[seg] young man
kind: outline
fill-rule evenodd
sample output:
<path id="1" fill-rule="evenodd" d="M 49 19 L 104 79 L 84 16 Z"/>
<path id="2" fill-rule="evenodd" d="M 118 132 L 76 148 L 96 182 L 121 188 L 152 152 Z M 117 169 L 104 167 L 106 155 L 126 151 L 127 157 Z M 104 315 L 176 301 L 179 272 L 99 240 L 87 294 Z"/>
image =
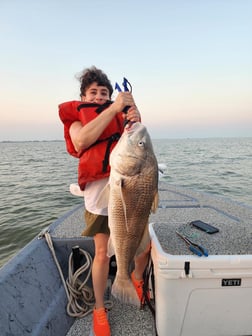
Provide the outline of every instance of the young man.
<path id="1" fill-rule="evenodd" d="M 109 259 L 107 256 L 107 245 L 109 237 L 108 218 L 108 213 L 107 208 L 103 209 L 97 209 L 96 204 L 97 198 L 108 181 L 110 170 L 108 162 L 110 153 L 116 144 L 123 131 L 125 118 L 131 122 L 135 122 L 140 121 L 140 114 L 135 104 L 132 94 L 129 92 L 120 92 L 113 103 L 110 99 L 113 92 L 113 89 L 107 75 L 95 67 L 92 67 L 84 70 L 80 78 L 80 91 L 81 101 L 75 101 L 64 103 L 59 106 L 59 111 L 60 117 L 64 125 L 64 131 L 67 148 L 69 153 L 79 158 L 78 176 L 78 180 L 80 187 L 84 192 L 86 229 L 83 231 L 82 235 L 94 237 L 95 249 L 95 254 L 92 267 L 92 277 L 95 300 L 95 306 L 93 314 L 93 327 L 95 336 L 110 336 L 110 327 L 107 318 L 106 310 L 104 307 L 104 292 L 105 292 L 109 268 Z M 147 251 L 135 259 L 135 271 L 131 276 L 140 301 L 142 296 L 143 273 L 148 259 L 148 248 Z M 130 106 L 126 115 L 122 111 L 126 106 Z"/>

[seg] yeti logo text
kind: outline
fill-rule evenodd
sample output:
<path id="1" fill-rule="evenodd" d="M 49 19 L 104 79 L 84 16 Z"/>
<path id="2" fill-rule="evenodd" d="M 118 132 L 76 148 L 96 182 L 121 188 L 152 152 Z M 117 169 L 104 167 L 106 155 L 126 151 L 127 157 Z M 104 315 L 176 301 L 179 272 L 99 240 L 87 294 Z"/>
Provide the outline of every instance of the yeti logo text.
<path id="1" fill-rule="evenodd" d="M 241 279 L 222 279 L 222 286 L 241 286 Z"/>

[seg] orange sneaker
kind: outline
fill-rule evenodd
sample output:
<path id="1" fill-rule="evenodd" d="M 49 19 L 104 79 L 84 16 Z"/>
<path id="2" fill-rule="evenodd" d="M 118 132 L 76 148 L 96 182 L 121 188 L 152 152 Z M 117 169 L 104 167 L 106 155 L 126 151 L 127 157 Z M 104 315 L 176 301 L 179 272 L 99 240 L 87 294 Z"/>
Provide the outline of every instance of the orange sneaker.
<path id="1" fill-rule="evenodd" d="M 101 308 L 97 309 L 94 309 L 93 314 L 93 331 L 95 336 L 109 336 L 111 335 L 110 330 L 110 326 L 107 317 L 107 312 L 105 308 Z"/>
<path id="2" fill-rule="evenodd" d="M 138 280 L 135 278 L 134 271 L 131 274 L 131 279 L 132 281 L 140 301 L 141 305 L 144 305 L 145 301 L 144 290 L 144 281 L 142 280 Z M 148 288 L 147 290 L 147 297 L 149 301 L 150 299 L 150 292 Z"/>

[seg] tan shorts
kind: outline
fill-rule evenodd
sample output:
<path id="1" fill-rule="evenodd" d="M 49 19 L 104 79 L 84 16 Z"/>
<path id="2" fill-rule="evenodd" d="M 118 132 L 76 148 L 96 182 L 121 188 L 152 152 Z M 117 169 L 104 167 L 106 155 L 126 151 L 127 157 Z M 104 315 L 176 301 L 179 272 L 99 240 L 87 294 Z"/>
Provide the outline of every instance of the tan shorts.
<path id="1" fill-rule="evenodd" d="M 96 235 L 98 233 L 110 234 L 110 231 L 108 225 L 108 216 L 94 214 L 89 212 L 90 211 L 85 210 L 84 216 L 85 220 L 86 226 L 84 230 L 81 234 L 83 236 L 88 236 L 92 237 Z"/>

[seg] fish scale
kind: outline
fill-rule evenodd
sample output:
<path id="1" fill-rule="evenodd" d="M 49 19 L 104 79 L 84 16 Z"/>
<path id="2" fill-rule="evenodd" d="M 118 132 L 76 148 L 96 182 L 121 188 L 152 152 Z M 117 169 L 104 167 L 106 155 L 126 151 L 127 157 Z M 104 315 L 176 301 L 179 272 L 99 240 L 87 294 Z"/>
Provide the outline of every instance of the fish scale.
<path id="1" fill-rule="evenodd" d="M 158 164 L 153 149 L 150 137 L 145 126 L 140 123 L 136 123 L 131 126 L 130 130 L 125 130 L 122 136 L 112 152 L 110 158 L 111 174 L 110 172 L 108 209 L 109 217 L 110 237 L 108 250 L 110 255 L 115 254 L 117 262 L 117 273 L 112 288 L 112 294 L 117 298 L 124 302 L 139 305 L 139 300 L 130 278 L 130 271 L 135 255 L 145 249 L 150 239 L 145 234 L 145 242 L 141 244 L 145 232 L 148 227 L 148 219 L 152 208 L 157 207 L 158 179 Z"/>

